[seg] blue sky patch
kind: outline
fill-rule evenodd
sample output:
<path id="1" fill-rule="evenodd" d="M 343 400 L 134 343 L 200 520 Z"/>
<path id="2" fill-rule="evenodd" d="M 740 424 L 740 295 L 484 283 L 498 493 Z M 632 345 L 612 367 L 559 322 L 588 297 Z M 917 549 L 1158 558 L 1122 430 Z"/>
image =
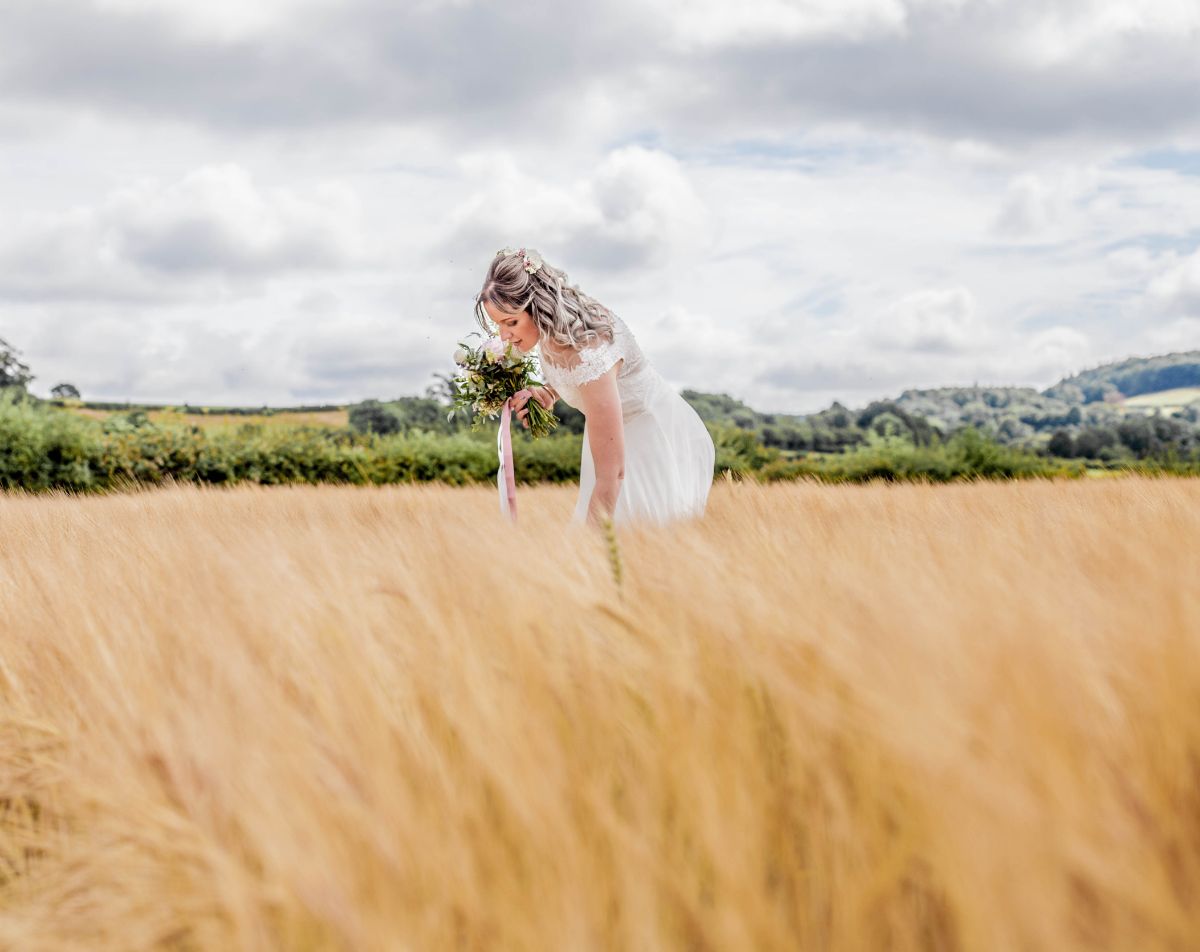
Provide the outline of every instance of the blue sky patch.
<path id="1" fill-rule="evenodd" d="M 1200 150 L 1158 149 L 1136 154 L 1120 161 L 1118 165 L 1135 166 L 1153 169 L 1170 171 L 1189 176 L 1200 176 Z"/>

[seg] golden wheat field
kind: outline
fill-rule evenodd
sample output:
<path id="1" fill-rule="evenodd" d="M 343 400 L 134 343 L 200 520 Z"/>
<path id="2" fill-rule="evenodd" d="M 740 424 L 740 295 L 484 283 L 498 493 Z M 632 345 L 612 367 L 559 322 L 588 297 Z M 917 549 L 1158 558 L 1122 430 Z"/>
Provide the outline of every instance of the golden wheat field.
<path id="1" fill-rule="evenodd" d="M 222 413 L 218 411 L 203 413 L 185 413 L 177 409 L 147 411 L 147 418 L 154 423 L 163 424 L 192 425 L 205 429 L 234 429 L 248 425 L 278 426 L 283 425 L 294 425 L 320 427 L 348 427 L 349 414 L 347 410 L 307 411 L 289 411 L 261 414 Z M 127 411 L 105 410 L 79 406 L 71 408 L 73 413 L 93 419 L 103 420 L 121 416 Z"/>
<path id="2" fill-rule="evenodd" d="M 568 523 L 575 487 L 521 487 L 519 526 L 502 523 L 494 488 L 176 488 L 88 498 L 0 496 L 0 950 L 116 950 L 1182 950 L 1200 947 L 1200 481 L 1133 478 L 1106 481 L 844 486 L 717 482 L 704 520 L 662 529 L 618 529 L 619 579 L 602 535 Z"/>

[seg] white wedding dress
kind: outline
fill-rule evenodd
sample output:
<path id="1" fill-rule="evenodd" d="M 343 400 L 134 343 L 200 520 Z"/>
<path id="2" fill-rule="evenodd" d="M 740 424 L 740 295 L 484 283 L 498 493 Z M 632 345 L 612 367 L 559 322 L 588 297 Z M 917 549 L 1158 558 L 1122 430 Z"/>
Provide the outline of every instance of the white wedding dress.
<path id="1" fill-rule="evenodd" d="M 557 349 L 553 356 L 539 342 L 538 349 L 543 377 L 569 406 L 581 407 L 580 386 L 599 377 L 620 360 L 617 379 L 624 424 L 625 466 L 613 520 L 617 525 L 633 522 L 666 523 L 676 519 L 700 516 L 704 511 L 714 475 L 715 449 L 712 438 L 697 412 L 672 388 L 648 362 L 624 321 L 614 315 L 614 341 L 593 341 L 567 353 L 565 359 Z M 595 469 L 585 421 L 578 501 L 571 521 L 584 523 L 595 482 Z"/>

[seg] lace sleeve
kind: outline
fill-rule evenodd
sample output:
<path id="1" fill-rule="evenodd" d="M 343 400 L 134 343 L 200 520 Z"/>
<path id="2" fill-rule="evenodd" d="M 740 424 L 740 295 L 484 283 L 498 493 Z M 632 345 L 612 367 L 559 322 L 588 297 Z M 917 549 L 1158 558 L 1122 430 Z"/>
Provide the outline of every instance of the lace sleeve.
<path id="1" fill-rule="evenodd" d="M 577 387 L 597 379 L 625 356 L 622 338 L 618 330 L 614 327 L 614 338 L 612 342 L 603 339 L 591 342 L 576 350 L 569 351 L 565 356 L 554 357 L 549 354 L 543 354 L 543 360 L 551 365 L 556 379 L 567 385 Z"/>

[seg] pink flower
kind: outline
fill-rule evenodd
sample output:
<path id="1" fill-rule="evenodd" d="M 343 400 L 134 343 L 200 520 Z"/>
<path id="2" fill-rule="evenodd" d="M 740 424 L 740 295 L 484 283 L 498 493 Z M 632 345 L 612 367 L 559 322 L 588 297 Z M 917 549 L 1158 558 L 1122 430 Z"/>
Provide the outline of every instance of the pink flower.
<path id="1" fill-rule="evenodd" d="M 497 337 L 489 337 L 481 347 L 493 363 L 497 362 L 505 356 L 506 344 Z"/>

